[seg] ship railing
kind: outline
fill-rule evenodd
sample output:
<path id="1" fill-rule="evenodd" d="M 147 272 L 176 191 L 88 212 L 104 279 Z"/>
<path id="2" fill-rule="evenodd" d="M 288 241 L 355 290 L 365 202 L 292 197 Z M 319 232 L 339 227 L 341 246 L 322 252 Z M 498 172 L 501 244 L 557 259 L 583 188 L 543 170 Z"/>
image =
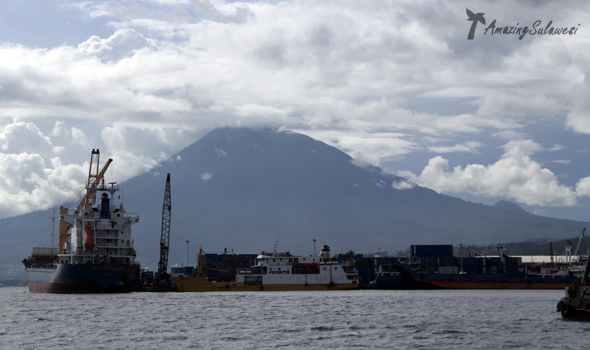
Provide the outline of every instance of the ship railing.
<path id="1" fill-rule="evenodd" d="M 51 269 L 55 269 L 58 267 L 53 263 L 42 263 L 30 262 L 30 261 L 24 265 L 27 268 L 38 268 Z"/>
<path id="2" fill-rule="evenodd" d="M 131 221 L 138 222 L 140 217 L 138 213 L 124 212 L 124 218 L 130 219 Z"/>

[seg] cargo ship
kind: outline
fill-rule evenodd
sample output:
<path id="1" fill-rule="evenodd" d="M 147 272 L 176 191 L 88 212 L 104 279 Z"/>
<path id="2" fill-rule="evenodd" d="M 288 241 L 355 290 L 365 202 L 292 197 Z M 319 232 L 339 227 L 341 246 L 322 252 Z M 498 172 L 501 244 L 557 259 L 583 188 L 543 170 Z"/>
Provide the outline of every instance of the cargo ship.
<path id="1" fill-rule="evenodd" d="M 561 289 L 574 283 L 580 281 L 580 278 L 567 276 L 549 276 L 532 273 L 518 272 L 493 272 L 477 274 L 462 273 L 452 274 L 425 272 L 413 269 L 405 265 L 396 265 L 400 272 L 419 289 Z"/>
<path id="2" fill-rule="evenodd" d="M 140 285 L 139 276 L 141 267 L 135 261 L 136 256 L 131 235 L 131 226 L 139 221 L 139 217 L 127 215 L 122 203 L 116 203 L 115 194 L 119 191 L 114 182 L 105 185 L 103 176 L 113 159 L 109 159 L 99 171 L 100 154 L 99 150 L 92 150 L 88 177 L 84 197 L 71 212 L 65 204 L 60 207 L 58 242 L 58 248 L 33 247 L 31 256 L 23 260 L 28 280 L 29 293 L 91 293 L 126 292 L 138 289 Z"/>
<path id="3" fill-rule="evenodd" d="M 393 264 L 393 269 L 396 273 L 378 276 L 372 283 L 372 287 L 398 289 L 412 287 L 418 289 L 561 289 L 581 280 L 578 265 L 571 265 L 569 271 L 560 266 L 550 270 L 548 266 L 526 266 L 522 263 L 521 258 L 506 256 L 500 249 L 499 256 L 488 257 L 480 254 L 476 257 L 453 257 L 453 245 L 414 245 L 410 247 L 411 253 L 410 262 Z"/>
<path id="4" fill-rule="evenodd" d="M 283 253 L 262 253 L 256 257 L 256 264 L 248 268 L 239 269 L 234 280 L 228 282 L 212 281 L 203 273 L 202 264 L 202 253 L 199 254 L 199 268 L 196 275 L 190 276 L 175 277 L 174 281 L 179 292 L 245 291 L 291 291 L 314 290 L 346 290 L 359 288 L 358 275 L 352 268 L 330 260 L 330 250 L 328 246 L 324 245 L 319 256 L 293 256 Z"/>

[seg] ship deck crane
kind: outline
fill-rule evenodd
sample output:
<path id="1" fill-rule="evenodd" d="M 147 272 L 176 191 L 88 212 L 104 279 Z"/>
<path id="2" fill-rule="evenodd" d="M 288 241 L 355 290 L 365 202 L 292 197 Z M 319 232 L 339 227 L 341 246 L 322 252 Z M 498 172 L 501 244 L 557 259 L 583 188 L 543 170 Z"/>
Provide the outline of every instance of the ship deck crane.
<path id="1" fill-rule="evenodd" d="M 170 233 L 171 211 L 171 202 L 170 179 L 170 172 L 167 174 L 164 198 L 162 208 L 162 223 L 161 228 L 160 251 L 160 259 L 158 265 L 158 271 L 156 277 L 156 285 L 164 284 L 170 284 L 170 277 L 167 272 L 168 256 L 169 251 Z"/>
<path id="2" fill-rule="evenodd" d="M 84 186 L 86 189 L 86 193 L 75 209 L 76 211 L 85 210 L 89 210 L 96 202 L 96 192 L 100 182 L 101 182 L 109 166 L 113 160 L 109 158 L 108 160 L 99 171 L 100 155 L 99 149 L 93 149 L 91 155 L 88 178 L 86 185 Z M 60 217 L 58 237 L 58 249 L 60 253 L 65 252 L 65 246 L 69 236 L 68 231 L 73 223 L 64 221 L 64 216 L 69 215 L 69 210 L 64 202 L 64 205 L 60 206 Z"/>

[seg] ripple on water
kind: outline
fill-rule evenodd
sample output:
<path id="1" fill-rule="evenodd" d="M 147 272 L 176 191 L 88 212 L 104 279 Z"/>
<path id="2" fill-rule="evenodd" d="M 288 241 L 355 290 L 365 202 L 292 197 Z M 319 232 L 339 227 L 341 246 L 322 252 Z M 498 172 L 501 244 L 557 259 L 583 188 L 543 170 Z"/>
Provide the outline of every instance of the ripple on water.
<path id="1" fill-rule="evenodd" d="M 333 349 L 509 349 L 517 348 L 576 349 L 587 347 L 585 339 L 579 335 L 590 331 L 590 324 L 563 321 L 555 311 L 555 303 L 562 297 L 563 291 L 365 291 L 230 293 L 137 293 L 113 295 L 46 295 L 26 293 L 24 288 L 0 288 L 0 296 L 4 317 L 0 319 L 1 346 L 10 349 L 82 349 L 164 349 L 171 348 L 194 349 L 295 349 L 321 347 Z M 564 343 L 555 339 L 568 339 Z"/>

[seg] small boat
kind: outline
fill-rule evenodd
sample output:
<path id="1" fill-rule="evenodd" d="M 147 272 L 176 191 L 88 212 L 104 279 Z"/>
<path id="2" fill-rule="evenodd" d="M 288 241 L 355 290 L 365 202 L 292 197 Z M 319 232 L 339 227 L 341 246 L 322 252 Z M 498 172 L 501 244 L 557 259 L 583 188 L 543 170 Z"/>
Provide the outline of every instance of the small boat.
<path id="1" fill-rule="evenodd" d="M 346 290 L 359 288 L 358 275 L 355 271 L 346 266 L 330 261 L 330 250 L 328 246 L 324 245 L 319 257 L 309 256 L 292 256 L 288 254 L 262 252 L 256 259 L 256 264 L 250 268 L 238 270 L 235 280 L 228 282 L 211 281 L 203 274 L 202 253 L 199 254 L 199 268 L 197 274 L 192 276 L 181 276 L 173 278 L 179 292 L 243 291 L 289 291 L 312 290 Z"/>
<path id="2" fill-rule="evenodd" d="M 563 319 L 582 321 L 590 321 L 590 283 L 588 279 L 590 271 L 590 255 L 589 253 L 581 281 L 579 283 L 575 283 L 565 289 L 566 296 L 559 301 L 557 305 L 557 312 L 560 312 Z"/>

